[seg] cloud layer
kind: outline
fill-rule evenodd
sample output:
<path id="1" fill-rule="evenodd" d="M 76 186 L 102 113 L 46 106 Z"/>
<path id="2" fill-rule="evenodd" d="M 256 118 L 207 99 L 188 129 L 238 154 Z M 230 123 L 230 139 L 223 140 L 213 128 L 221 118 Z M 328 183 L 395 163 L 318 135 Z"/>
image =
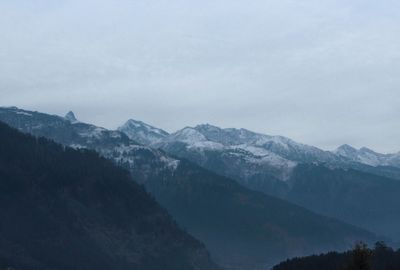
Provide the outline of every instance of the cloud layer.
<path id="1" fill-rule="evenodd" d="M 400 149 L 400 1 L 292 0 L 256 0 L 252 1 L 226 0 L 187 1 L 179 0 L 122 0 L 118 1 L 70 0 L 50 1 L 6 0 L 0 2 L 0 105 L 14 106 L 61 114 L 72 108 L 82 120 L 113 128 L 128 118 L 134 118 L 149 122 L 170 131 L 189 125 L 207 122 L 225 127 L 243 127 L 264 133 L 285 135 L 298 141 L 332 149 L 345 142 L 359 147 L 367 146 L 380 151 L 394 152 Z"/>

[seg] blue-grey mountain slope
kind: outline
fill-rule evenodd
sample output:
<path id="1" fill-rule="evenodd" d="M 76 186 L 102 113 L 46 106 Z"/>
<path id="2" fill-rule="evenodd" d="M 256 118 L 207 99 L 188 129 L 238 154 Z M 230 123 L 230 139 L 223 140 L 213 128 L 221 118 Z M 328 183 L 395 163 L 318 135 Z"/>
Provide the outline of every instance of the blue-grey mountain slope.
<path id="1" fill-rule="evenodd" d="M 187 127 L 151 144 L 154 148 L 160 148 L 172 155 L 190 160 L 205 168 L 220 174 L 234 179 L 246 187 L 293 202 L 321 214 L 341 219 L 345 221 L 400 241 L 400 195 L 400 181 L 396 178 L 400 169 L 395 167 L 380 166 L 384 160 L 394 159 L 395 155 L 381 155 L 365 149 L 357 150 L 342 146 L 337 152 L 324 151 L 315 147 L 302 144 L 281 136 L 270 136 L 256 133 L 243 129 L 223 129 L 209 125 L 200 125 L 192 128 Z M 130 130 L 131 137 L 134 130 Z"/>
<path id="2" fill-rule="evenodd" d="M 124 133 L 131 139 L 140 143 L 144 145 L 149 145 L 162 140 L 169 135 L 166 131 L 156 128 L 141 121 L 130 119 L 125 124 L 118 128 L 118 130 Z"/>

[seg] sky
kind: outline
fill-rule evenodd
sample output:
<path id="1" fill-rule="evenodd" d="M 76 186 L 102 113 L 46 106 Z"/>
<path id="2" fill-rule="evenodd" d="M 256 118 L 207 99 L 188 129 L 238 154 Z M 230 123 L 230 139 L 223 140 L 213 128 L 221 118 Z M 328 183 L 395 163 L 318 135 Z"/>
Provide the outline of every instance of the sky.
<path id="1" fill-rule="evenodd" d="M 0 106 L 15 106 L 26 109 L 62 115 L 71 109 L 83 121 L 114 129 L 130 118 L 140 120 L 172 132 L 184 127 L 205 123 L 226 127 L 244 128 L 271 135 L 281 135 L 328 150 L 334 149 L 344 143 L 359 147 L 365 146 L 381 152 L 400 152 L 400 0 L 251 0 L 117 0 L 1 0 L 0 5 Z"/>

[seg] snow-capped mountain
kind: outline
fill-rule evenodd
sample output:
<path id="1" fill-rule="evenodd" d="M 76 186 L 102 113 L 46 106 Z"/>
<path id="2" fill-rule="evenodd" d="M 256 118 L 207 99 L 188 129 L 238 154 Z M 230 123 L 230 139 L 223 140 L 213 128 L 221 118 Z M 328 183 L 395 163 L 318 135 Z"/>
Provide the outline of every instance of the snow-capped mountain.
<path id="1" fill-rule="evenodd" d="M 258 133 L 243 129 L 228 128 L 224 129 L 207 124 L 203 125 L 199 125 L 193 128 L 212 141 L 221 143 L 225 145 L 245 145 L 263 149 L 269 151 L 286 159 L 299 162 L 333 162 L 338 161 L 341 159 L 330 152 L 319 149 L 315 147 L 299 143 L 282 136 L 271 136 Z"/>
<path id="2" fill-rule="evenodd" d="M 346 158 L 354 162 L 357 162 L 375 167 L 380 166 L 389 166 L 400 167 L 400 153 L 394 154 L 384 154 L 378 153 L 370 149 L 365 147 L 358 149 L 355 148 L 346 144 L 336 149 L 334 153 L 338 155 Z"/>
<path id="3" fill-rule="evenodd" d="M 172 145 L 180 145 L 180 154 L 182 154 L 182 144 L 188 150 L 192 152 L 217 151 L 230 152 L 234 150 L 240 149 L 256 157 L 264 156 L 264 163 L 274 164 L 285 169 L 297 163 L 323 163 L 331 166 L 348 168 L 349 167 L 370 171 L 368 167 L 391 166 L 400 168 L 400 153 L 394 154 L 383 154 L 377 153 L 365 147 L 358 150 L 348 145 L 344 145 L 333 151 L 325 151 L 316 147 L 296 142 L 286 137 L 280 136 L 271 136 L 250 131 L 245 129 L 225 128 L 221 128 L 208 124 L 204 124 L 193 127 L 186 127 L 172 134 L 169 134 L 161 129 L 151 126 L 140 121 L 128 120 L 119 130 L 126 134 L 132 139 L 146 145 L 174 152 Z M 260 159 L 255 160 L 259 163 Z"/>
<path id="4" fill-rule="evenodd" d="M 259 142 L 263 139 L 245 130 L 238 130 L 238 134 L 234 129 L 223 130 L 213 126 L 208 125 L 204 126 L 188 127 L 172 134 L 161 141 L 152 145 L 153 147 L 160 148 L 176 156 L 188 159 L 206 168 L 235 179 L 241 179 L 249 184 L 263 180 L 268 181 L 287 180 L 292 170 L 296 166 L 297 162 L 285 158 L 269 150 L 264 148 L 260 145 L 252 142 Z"/>
<path id="5" fill-rule="evenodd" d="M 150 168 L 146 170 L 146 167 L 140 168 L 141 164 L 143 164 L 146 156 L 146 161 L 151 162 L 154 166 L 153 170 L 166 171 L 172 173 L 178 165 L 179 161 L 170 157 L 161 151 L 145 146 L 138 144 L 132 140 L 123 132 L 116 130 L 111 130 L 78 121 L 73 112 L 70 112 L 64 117 L 29 111 L 19 109 L 15 107 L 9 108 L 0 108 L 0 120 L 1 120 L 25 133 L 30 133 L 36 136 L 43 136 L 54 140 L 62 144 L 75 148 L 83 148 L 95 150 L 107 158 L 109 158 L 129 169 L 136 172 L 140 172 L 143 175 L 150 174 Z"/>
<path id="6" fill-rule="evenodd" d="M 399 157 L 395 155 L 387 155 L 379 154 L 365 148 L 357 150 L 348 146 L 341 147 L 336 151 L 325 151 L 313 146 L 302 144 L 282 136 L 272 136 L 254 132 L 244 129 L 222 128 L 208 124 L 204 124 L 193 127 L 186 127 L 172 134 L 139 121 L 130 120 L 119 129 L 132 139 L 154 148 L 159 148 L 176 156 L 190 160 L 206 168 L 236 180 L 249 187 L 259 189 L 263 184 L 276 185 L 280 181 L 287 181 L 297 164 L 304 163 L 324 164 L 332 168 L 354 168 L 362 171 L 395 178 L 400 178 L 400 169 L 392 167 L 381 167 L 384 166 L 400 166 Z"/>
<path id="7" fill-rule="evenodd" d="M 151 146 L 162 149 L 170 153 L 179 157 L 186 158 L 206 168 L 238 180 L 251 186 L 255 183 L 260 184 L 261 181 L 274 182 L 278 180 L 285 181 L 290 177 L 291 173 L 298 163 L 311 163 L 313 162 L 335 164 L 343 162 L 344 158 L 328 151 L 324 151 L 315 147 L 299 143 L 282 136 L 271 136 L 253 132 L 245 129 L 228 128 L 224 129 L 208 124 L 191 127 L 187 127 L 174 133 L 155 143 L 152 143 Z"/>
<path id="8" fill-rule="evenodd" d="M 169 135 L 166 131 L 162 130 L 163 129 L 156 128 L 141 121 L 131 119 L 117 129 L 122 132 L 123 132 L 131 139 L 135 141 L 144 145 L 150 145 L 156 143 L 160 141 Z"/>

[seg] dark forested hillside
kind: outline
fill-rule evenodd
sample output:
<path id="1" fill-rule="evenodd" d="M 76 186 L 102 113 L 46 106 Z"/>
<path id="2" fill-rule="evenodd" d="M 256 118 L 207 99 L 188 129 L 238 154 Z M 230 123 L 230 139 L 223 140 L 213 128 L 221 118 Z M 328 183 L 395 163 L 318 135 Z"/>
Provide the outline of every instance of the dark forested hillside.
<path id="1" fill-rule="evenodd" d="M 95 269 L 101 270 L 138 269 L 154 270 L 163 269 L 192 269 L 211 270 L 217 268 L 210 260 L 207 252 L 202 244 L 181 230 L 170 217 L 140 186 L 130 179 L 128 172 L 115 166 L 109 161 L 88 150 L 74 150 L 44 139 L 22 134 L 0 122 L 0 270 L 11 266 L 17 269 L 54 269 L 58 270 Z"/>
<path id="2" fill-rule="evenodd" d="M 294 258 L 281 263 L 273 268 L 273 270 L 365 270 L 400 270 L 400 250 L 395 251 L 395 250 L 387 246 L 383 242 L 378 242 L 372 250 L 362 244 L 358 244 L 352 251 L 342 253 L 334 252 L 319 255 L 315 255 L 302 258 Z"/>

